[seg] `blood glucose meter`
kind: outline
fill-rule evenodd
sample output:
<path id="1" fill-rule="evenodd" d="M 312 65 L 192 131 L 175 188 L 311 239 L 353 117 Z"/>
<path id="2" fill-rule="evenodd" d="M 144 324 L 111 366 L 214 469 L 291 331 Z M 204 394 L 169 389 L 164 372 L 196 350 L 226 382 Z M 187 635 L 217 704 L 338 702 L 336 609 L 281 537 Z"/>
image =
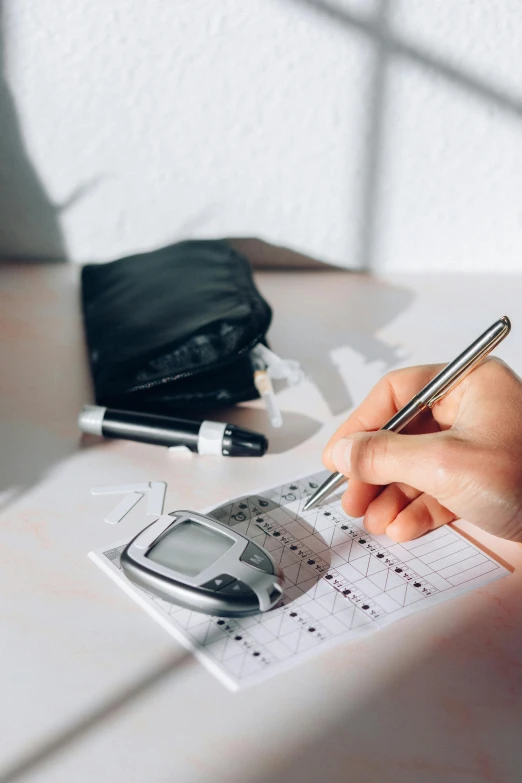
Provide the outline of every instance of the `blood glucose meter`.
<path id="1" fill-rule="evenodd" d="M 167 601 L 191 610 L 219 616 L 245 616 L 269 610 L 275 606 L 283 594 L 284 574 L 268 552 L 250 539 L 221 524 L 209 516 L 187 511 L 176 511 L 168 515 L 163 515 L 137 535 L 127 546 L 121 556 L 121 566 L 126 576 L 134 583 Z"/>

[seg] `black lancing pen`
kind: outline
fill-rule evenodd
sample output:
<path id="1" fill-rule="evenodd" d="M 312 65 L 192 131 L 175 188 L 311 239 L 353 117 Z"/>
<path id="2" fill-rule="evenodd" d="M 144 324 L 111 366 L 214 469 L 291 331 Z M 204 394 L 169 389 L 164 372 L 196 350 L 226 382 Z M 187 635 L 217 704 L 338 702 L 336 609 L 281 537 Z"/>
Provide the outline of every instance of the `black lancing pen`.
<path id="1" fill-rule="evenodd" d="M 205 420 L 195 421 L 124 410 L 119 410 L 93 405 L 86 405 L 78 416 L 78 425 L 82 432 L 107 438 L 123 439 L 168 447 L 184 446 L 199 454 L 231 456 L 263 456 L 268 447 L 268 440 L 264 435 L 232 424 Z"/>

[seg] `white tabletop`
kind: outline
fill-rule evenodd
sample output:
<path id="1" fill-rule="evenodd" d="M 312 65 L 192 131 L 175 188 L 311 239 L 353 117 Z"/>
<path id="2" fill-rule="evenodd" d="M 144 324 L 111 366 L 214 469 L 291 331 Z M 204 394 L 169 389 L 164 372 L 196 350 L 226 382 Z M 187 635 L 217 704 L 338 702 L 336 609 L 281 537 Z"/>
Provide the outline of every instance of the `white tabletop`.
<path id="1" fill-rule="evenodd" d="M 497 352 L 522 373 L 522 327 L 517 323 L 522 277 L 404 277 L 382 280 L 340 272 L 264 272 L 257 275 L 260 287 L 275 310 L 270 343 L 279 354 L 300 360 L 308 378 L 303 388 L 280 393 L 286 427 L 271 437 L 271 452 L 262 459 L 179 458 L 153 446 L 85 438 L 81 448 L 75 422 L 80 407 L 92 399 L 80 318 L 78 269 L 71 266 L 0 265 L 0 588 L 2 688 L 0 738 L 0 781 L 144 783 L 263 783 L 268 780 L 421 783 L 514 783 L 522 779 L 519 744 L 522 730 L 522 547 L 482 534 L 466 522 L 459 525 L 515 571 L 511 576 L 400 622 L 353 644 L 341 646 L 261 685 L 231 694 L 86 558 L 89 551 L 137 531 L 142 521 L 132 514 L 116 528 L 103 523 L 104 500 L 89 494 L 90 486 L 155 480 L 168 482 L 166 511 L 181 507 L 202 508 L 232 496 L 319 467 L 321 446 L 347 411 L 389 367 L 447 360 L 504 313 L 513 319 L 513 332 Z M 256 401 L 226 414 L 228 419 L 265 430 L 263 412 Z"/>

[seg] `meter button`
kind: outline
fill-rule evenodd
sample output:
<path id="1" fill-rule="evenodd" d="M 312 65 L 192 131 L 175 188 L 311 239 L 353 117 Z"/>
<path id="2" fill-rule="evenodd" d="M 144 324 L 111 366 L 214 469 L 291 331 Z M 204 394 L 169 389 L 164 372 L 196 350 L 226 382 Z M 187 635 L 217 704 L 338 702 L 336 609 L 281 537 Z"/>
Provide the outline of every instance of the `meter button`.
<path id="1" fill-rule="evenodd" d="M 223 595 L 238 596 L 244 596 L 253 594 L 253 590 L 248 585 L 241 581 L 237 580 L 223 588 L 219 590 L 219 593 Z"/>
<path id="2" fill-rule="evenodd" d="M 240 558 L 241 561 L 269 574 L 273 574 L 274 572 L 272 564 L 270 560 L 264 552 L 259 547 L 252 543 L 248 543 L 248 544 Z"/>
<path id="3" fill-rule="evenodd" d="M 222 574 L 218 576 L 202 585 L 202 588 L 215 591 L 220 590 L 235 581 L 235 578 L 227 574 Z"/>

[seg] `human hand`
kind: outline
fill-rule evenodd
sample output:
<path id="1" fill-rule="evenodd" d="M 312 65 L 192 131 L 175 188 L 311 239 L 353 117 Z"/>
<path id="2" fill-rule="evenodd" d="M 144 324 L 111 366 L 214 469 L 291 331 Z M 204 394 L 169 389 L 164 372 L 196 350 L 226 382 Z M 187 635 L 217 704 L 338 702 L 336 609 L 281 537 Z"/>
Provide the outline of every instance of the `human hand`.
<path id="1" fill-rule="evenodd" d="M 337 470 L 350 478 L 342 500 L 343 509 L 352 517 L 364 516 L 364 526 L 370 533 L 387 535 L 397 542 L 410 540 L 461 516 L 494 535 L 522 542 L 522 381 L 510 368 L 498 359 L 488 358 L 429 410 L 422 413 L 401 432 L 375 431 L 385 423 L 440 371 L 443 365 L 418 366 L 391 372 L 381 379 L 361 404 L 331 438 L 323 454 L 324 465 L 332 471 Z"/>

